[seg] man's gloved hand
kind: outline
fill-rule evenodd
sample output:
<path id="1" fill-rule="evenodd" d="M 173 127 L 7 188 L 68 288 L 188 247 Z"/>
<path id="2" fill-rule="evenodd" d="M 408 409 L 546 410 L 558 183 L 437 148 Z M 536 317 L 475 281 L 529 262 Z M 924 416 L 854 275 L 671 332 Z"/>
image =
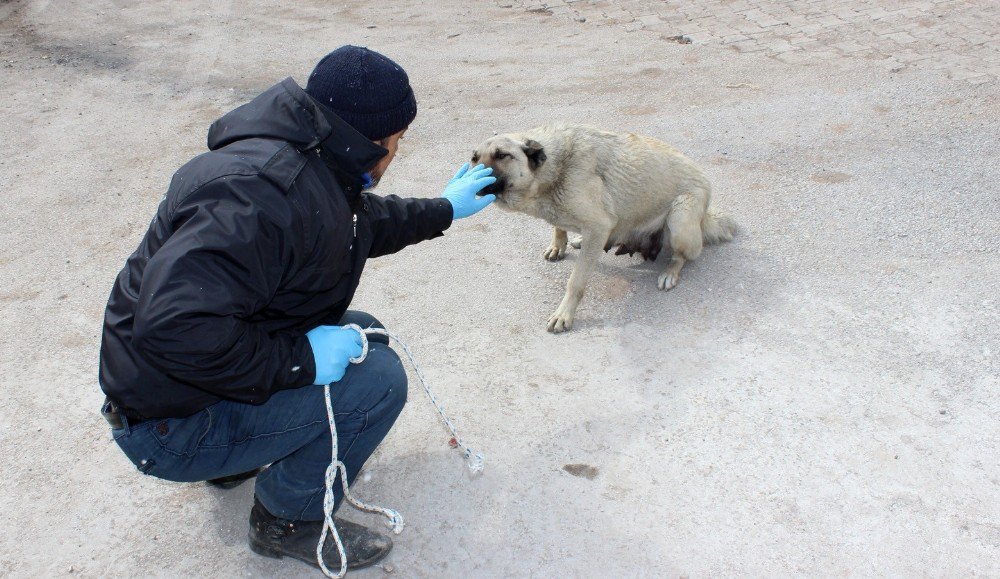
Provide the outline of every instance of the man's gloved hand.
<path id="1" fill-rule="evenodd" d="M 360 356 L 363 350 L 361 336 L 356 330 L 338 326 L 319 326 L 307 332 L 306 336 L 311 346 L 315 362 L 316 374 L 313 384 L 324 385 L 339 381 L 344 375 L 351 359 Z"/>
<path id="2" fill-rule="evenodd" d="M 476 195 L 484 188 L 496 182 L 496 178 L 492 176 L 492 168 L 488 168 L 481 164 L 471 169 L 469 163 L 465 163 L 449 182 L 442 196 L 451 202 L 453 209 L 453 220 L 470 216 L 486 207 L 496 199 L 496 195 L 490 194 L 477 198 Z"/>

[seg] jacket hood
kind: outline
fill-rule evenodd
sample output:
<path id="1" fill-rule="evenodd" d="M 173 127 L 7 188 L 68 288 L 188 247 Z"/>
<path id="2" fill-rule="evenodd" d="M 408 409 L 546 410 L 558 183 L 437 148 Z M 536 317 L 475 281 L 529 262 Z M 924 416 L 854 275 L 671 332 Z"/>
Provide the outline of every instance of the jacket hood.
<path id="1" fill-rule="evenodd" d="M 207 143 L 210 150 L 218 149 L 240 140 L 254 138 L 265 138 L 281 140 L 289 143 L 303 153 L 320 147 L 328 159 L 346 173 L 358 176 L 372 168 L 388 151 L 365 137 L 331 111 L 325 110 L 289 77 L 264 92 L 250 102 L 239 107 L 216 120 L 209 129 Z"/>

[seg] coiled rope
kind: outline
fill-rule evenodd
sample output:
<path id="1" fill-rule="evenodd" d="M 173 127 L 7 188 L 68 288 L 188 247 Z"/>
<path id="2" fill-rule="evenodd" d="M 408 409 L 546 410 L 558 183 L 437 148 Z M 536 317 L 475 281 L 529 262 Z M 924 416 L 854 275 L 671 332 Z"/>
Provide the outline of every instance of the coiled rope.
<path id="1" fill-rule="evenodd" d="M 317 560 L 322 571 L 326 576 L 339 579 L 345 575 L 347 570 L 347 556 L 340 536 L 333 519 L 335 500 L 333 488 L 339 472 L 345 500 L 358 510 L 380 514 L 388 519 L 387 524 L 395 534 L 401 533 L 404 526 L 403 516 L 395 510 L 365 503 L 352 496 L 349 490 L 346 467 L 338 455 L 338 439 L 332 406 L 330 384 L 325 386 L 324 394 L 332 441 L 332 460 L 325 473 L 325 492 L 323 505 L 324 515 L 324 525 L 316 550 Z M 425 392 L 441 417 L 453 437 L 451 441 L 452 446 L 463 449 L 471 472 L 478 473 L 484 469 L 484 459 L 481 453 L 476 452 L 463 441 L 453 423 L 428 385 L 423 373 L 406 344 L 393 334 L 381 328 L 362 328 L 355 323 L 344 326 L 359 331 L 362 342 L 362 355 L 349 361 L 354 364 L 359 364 L 366 359 L 369 349 L 367 335 L 372 334 L 384 335 L 403 349 L 415 371 Z M 333 535 L 340 557 L 341 566 L 338 573 L 334 574 L 326 566 L 322 552 L 328 534 Z"/>

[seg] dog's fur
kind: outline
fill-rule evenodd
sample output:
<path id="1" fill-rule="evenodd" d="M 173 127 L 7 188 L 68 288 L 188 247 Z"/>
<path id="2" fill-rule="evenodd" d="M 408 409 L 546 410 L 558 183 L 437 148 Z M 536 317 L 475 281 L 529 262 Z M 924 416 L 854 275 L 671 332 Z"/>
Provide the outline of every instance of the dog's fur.
<path id="1" fill-rule="evenodd" d="M 671 261 L 658 279 L 658 287 L 667 291 L 676 285 L 684 262 L 697 258 L 704 243 L 732 240 L 736 228 L 733 220 L 709 209 L 710 183 L 694 163 L 671 146 L 653 138 L 630 134 L 617 134 L 582 125 L 543 125 L 522 133 L 499 135 L 486 140 L 474 151 L 472 162 L 492 167 L 497 182 L 482 192 L 497 194 L 497 206 L 538 217 L 555 226 L 554 239 L 542 256 L 553 262 L 565 257 L 568 240 L 567 231 L 580 233 L 581 255 L 572 273 L 563 300 L 548 321 L 548 330 L 557 333 L 570 329 L 588 279 L 602 252 L 617 246 L 617 254 L 638 252 L 652 261 L 662 249 L 672 249 Z"/>

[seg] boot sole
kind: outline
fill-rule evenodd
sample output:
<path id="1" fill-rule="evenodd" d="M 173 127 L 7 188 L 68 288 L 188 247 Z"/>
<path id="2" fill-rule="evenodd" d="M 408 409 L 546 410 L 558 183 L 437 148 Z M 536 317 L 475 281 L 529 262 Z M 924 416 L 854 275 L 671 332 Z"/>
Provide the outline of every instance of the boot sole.
<path id="1" fill-rule="evenodd" d="M 233 489 L 254 478 L 263 470 L 259 468 L 251 471 L 230 476 L 207 480 L 206 483 L 211 486 L 225 490 Z"/>
<path id="2" fill-rule="evenodd" d="M 293 553 L 285 553 L 254 539 L 253 537 L 248 537 L 249 547 L 253 552 L 266 557 L 280 559 L 287 555 L 287 556 L 311 565 L 315 568 L 320 568 L 314 556 L 310 557 L 303 557 Z M 369 567 L 377 563 L 386 557 L 391 551 L 391 547 L 379 556 L 369 560 L 357 562 L 353 564 L 348 563 L 348 570 L 356 570 Z"/>

